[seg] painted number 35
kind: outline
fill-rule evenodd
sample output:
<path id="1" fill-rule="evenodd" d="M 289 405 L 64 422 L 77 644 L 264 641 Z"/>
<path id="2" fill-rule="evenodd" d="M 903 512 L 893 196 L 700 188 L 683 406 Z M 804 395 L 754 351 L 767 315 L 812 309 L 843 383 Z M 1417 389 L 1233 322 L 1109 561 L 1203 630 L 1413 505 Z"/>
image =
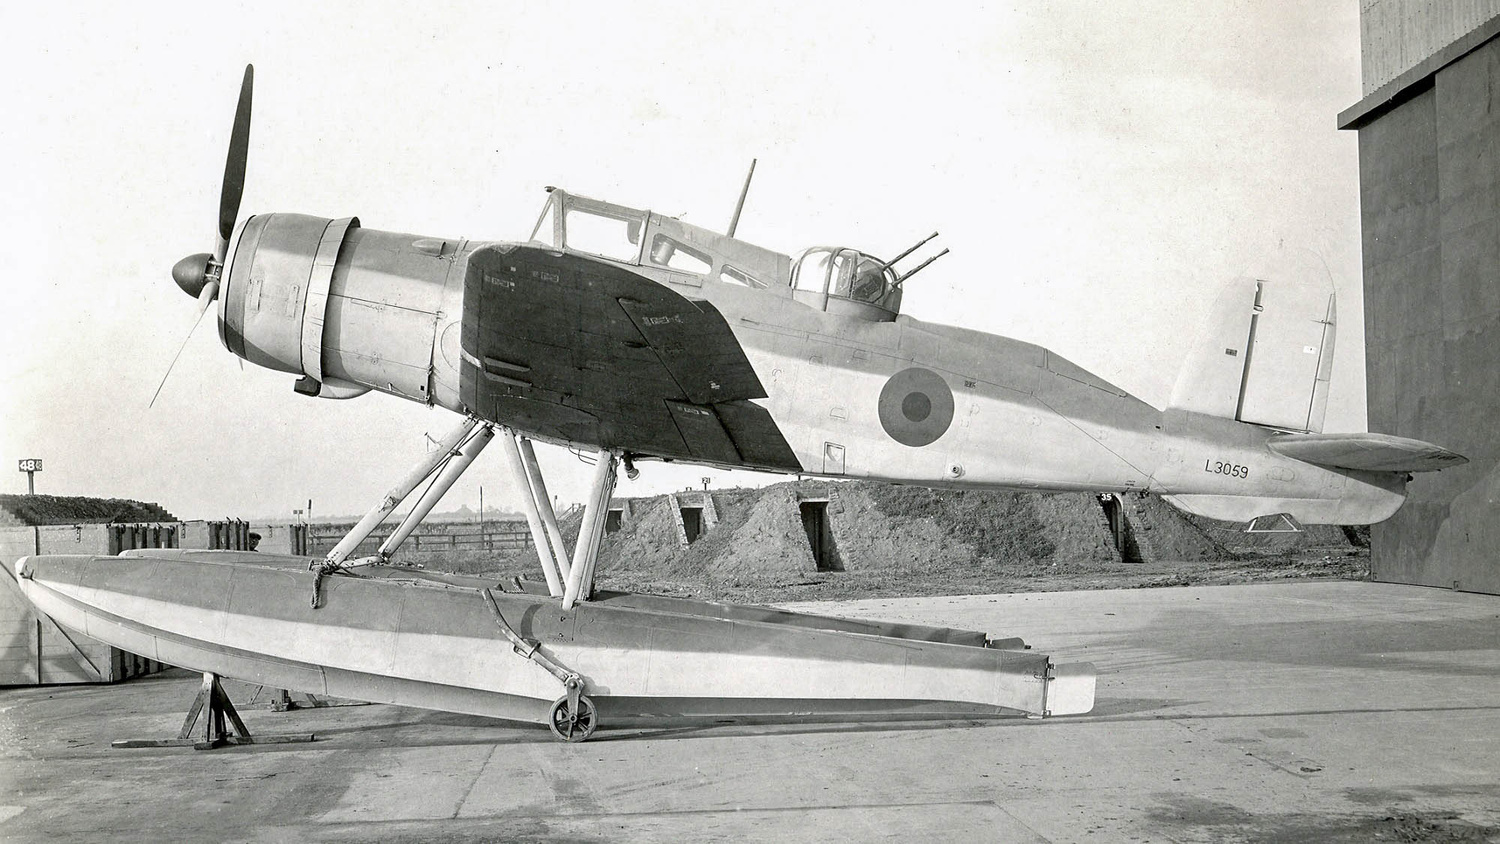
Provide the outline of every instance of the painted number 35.
<path id="1" fill-rule="evenodd" d="M 1219 461 L 1205 460 L 1205 471 L 1209 473 L 1226 475 L 1238 478 L 1248 478 L 1249 467 L 1237 464 L 1232 464 Z"/>

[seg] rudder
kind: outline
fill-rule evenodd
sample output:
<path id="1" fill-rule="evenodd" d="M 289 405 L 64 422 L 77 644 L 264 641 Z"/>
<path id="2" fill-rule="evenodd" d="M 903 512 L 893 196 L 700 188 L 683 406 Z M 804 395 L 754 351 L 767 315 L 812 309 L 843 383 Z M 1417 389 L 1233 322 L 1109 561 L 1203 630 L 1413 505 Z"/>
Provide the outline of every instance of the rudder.
<path id="1" fill-rule="evenodd" d="M 1168 407 L 1290 431 L 1321 432 L 1325 412 L 1335 337 L 1336 297 L 1331 287 L 1249 279 L 1232 281 L 1221 291 L 1195 352 L 1184 362 Z"/>

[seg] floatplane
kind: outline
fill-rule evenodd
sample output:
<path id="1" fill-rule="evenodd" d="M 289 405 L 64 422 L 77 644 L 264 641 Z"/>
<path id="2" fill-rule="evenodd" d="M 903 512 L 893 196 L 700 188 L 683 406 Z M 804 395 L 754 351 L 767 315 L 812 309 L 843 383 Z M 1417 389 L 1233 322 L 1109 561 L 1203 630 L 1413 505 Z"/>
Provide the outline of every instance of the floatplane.
<path id="1" fill-rule="evenodd" d="M 1092 709 L 1096 674 L 1090 664 L 1057 664 L 1017 639 L 943 628 L 870 622 L 593 589 L 595 566 L 616 473 L 655 460 L 941 487 L 1158 494 L 1185 511 L 1242 522 L 1371 524 L 1399 508 L 1411 473 L 1461 464 L 1465 458 L 1429 443 L 1369 433 L 1321 432 L 1336 321 L 1332 292 L 1271 279 L 1231 285 L 1221 297 L 1201 354 L 1186 364 L 1168 409 L 1160 411 L 1040 345 L 904 317 L 899 311 L 907 282 L 948 250 L 903 270 L 932 236 L 888 260 L 851 248 L 819 245 L 792 256 L 734 238 L 745 190 L 725 234 L 643 210 L 552 189 L 527 241 L 483 242 L 366 229 L 359 221 L 272 212 L 237 219 L 247 163 L 253 70 L 247 66 L 231 133 L 214 250 L 180 260 L 171 275 L 205 312 L 216 304 L 219 339 L 237 357 L 295 377 L 296 392 L 332 400 L 380 392 L 456 412 L 459 424 L 322 559 L 179 550 L 135 550 L 118 557 L 36 556 L 18 562 L 20 585 L 40 611 L 89 636 L 169 664 L 287 689 L 548 724 L 560 738 L 579 741 L 616 716 L 872 715 L 906 713 L 1069 715 Z M 543 581 L 504 584 L 390 566 L 397 548 L 470 464 L 496 440 L 521 490 Z M 531 444 L 536 439 L 593 454 L 593 475 L 576 543 L 565 543 Z M 353 553 L 401 503 L 416 500 L 373 557 Z"/>

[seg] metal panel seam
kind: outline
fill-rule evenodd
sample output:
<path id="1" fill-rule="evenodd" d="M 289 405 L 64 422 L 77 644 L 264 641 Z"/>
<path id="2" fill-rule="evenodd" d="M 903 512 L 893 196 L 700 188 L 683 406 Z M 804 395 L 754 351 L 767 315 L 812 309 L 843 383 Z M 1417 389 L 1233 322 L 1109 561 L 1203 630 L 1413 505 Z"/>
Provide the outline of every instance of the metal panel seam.
<path id="1" fill-rule="evenodd" d="M 323 381 L 322 362 L 323 339 L 327 300 L 339 252 L 348 229 L 359 225 L 358 218 L 350 217 L 329 222 L 325 228 L 312 264 L 306 294 L 301 333 L 302 372 L 318 381 Z"/>

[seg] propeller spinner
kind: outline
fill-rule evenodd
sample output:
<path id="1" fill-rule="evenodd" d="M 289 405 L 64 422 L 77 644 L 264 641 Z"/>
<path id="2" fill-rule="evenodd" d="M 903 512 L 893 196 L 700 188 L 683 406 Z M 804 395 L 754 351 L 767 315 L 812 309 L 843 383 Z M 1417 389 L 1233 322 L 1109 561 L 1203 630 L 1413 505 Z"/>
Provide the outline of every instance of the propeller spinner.
<path id="1" fill-rule="evenodd" d="M 233 125 L 222 184 L 214 252 L 189 255 L 177 262 L 172 269 L 172 277 L 179 287 L 199 302 L 198 318 L 184 340 L 162 380 L 163 386 L 182 350 L 211 304 L 218 296 L 224 261 L 236 221 L 243 192 L 247 160 L 253 84 L 253 65 L 246 65 Z M 160 384 L 151 400 L 152 405 L 162 389 Z"/>
<path id="2" fill-rule="evenodd" d="M 186 292 L 200 301 L 200 310 L 205 310 L 218 294 L 220 276 L 229 240 L 236 222 L 243 191 L 247 160 L 253 84 L 253 65 L 246 65 L 233 125 L 222 184 L 214 252 L 191 255 L 179 261 L 172 269 L 173 280 Z"/>

